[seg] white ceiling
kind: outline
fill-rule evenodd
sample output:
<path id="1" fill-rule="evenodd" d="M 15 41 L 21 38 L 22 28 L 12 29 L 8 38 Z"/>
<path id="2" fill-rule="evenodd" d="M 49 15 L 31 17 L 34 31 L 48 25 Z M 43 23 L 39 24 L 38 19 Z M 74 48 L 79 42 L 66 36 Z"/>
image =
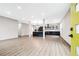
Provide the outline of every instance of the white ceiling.
<path id="1" fill-rule="evenodd" d="M 11 18 L 24 22 L 26 22 L 30 20 L 32 23 L 38 23 L 38 24 L 42 23 L 43 18 L 47 19 L 46 20 L 47 23 L 49 20 L 49 24 L 50 22 L 53 23 L 58 23 L 64 16 L 67 12 L 69 8 L 69 5 L 71 4 L 63 3 L 55 3 L 57 4 L 53 3 L 0 3 L 0 16 L 3 16 Z"/>

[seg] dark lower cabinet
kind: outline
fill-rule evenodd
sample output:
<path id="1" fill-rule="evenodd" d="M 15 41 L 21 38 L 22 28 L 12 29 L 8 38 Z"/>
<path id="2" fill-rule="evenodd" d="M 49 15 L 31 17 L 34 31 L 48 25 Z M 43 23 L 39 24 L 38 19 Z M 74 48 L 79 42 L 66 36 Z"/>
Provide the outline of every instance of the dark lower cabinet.
<path id="1" fill-rule="evenodd" d="M 33 32 L 33 36 L 43 37 L 43 32 Z"/>
<path id="2" fill-rule="evenodd" d="M 45 35 L 55 35 L 60 36 L 60 31 L 54 31 L 56 32 L 52 31 L 47 31 L 46 30 Z M 42 31 L 40 32 L 33 32 L 33 36 L 43 37 L 43 32 Z"/>
<path id="3" fill-rule="evenodd" d="M 45 35 L 56 35 L 60 36 L 60 31 L 54 31 L 56 32 L 52 31 L 47 31 L 46 30 Z"/>

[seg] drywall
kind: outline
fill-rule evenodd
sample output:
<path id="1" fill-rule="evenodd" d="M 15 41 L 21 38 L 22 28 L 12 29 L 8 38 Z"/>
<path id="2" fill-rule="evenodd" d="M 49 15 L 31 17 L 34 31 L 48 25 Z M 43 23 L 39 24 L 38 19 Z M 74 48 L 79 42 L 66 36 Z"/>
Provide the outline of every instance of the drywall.
<path id="1" fill-rule="evenodd" d="M 22 23 L 21 25 L 21 29 L 19 30 L 22 32 L 20 32 L 21 36 L 29 35 L 29 24 Z"/>
<path id="2" fill-rule="evenodd" d="M 4 17 L 0 16 L 0 40 L 4 40 L 13 38 L 17 38 L 18 36 L 18 22 L 12 19 L 11 19 Z"/>
<path id="3" fill-rule="evenodd" d="M 60 34 L 63 39 L 69 44 L 71 45 L 71 41 L 69 36 L 70 34 L 70 11 L 68 11 L 68 12 L 61 22 L 60 27 Z"/>

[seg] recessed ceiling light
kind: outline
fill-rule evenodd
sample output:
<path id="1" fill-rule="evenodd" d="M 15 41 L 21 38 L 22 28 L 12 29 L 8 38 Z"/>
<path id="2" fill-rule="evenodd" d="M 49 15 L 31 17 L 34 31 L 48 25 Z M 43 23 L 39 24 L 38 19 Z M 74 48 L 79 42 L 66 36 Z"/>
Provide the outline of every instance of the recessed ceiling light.
<path id="1" fill-rule="evenodd" d="M 34 16 L 31 17 L 34 18 Z"/>
<path id="2" fill-rule="evenodd" d="M 45 17 L 45 13 L 42 12 L 41 14 L 43 18 Z"/>
<path id="3" fill-rule="evenodd" d="M 21 6 L 17 6 L 17 7 L 20 11 L 22 8 Z"/>
<path id="4" fill-rule="evenodd" d="M 6 12 L 9 16 L 11 13 L 10 11 L 6 11 Z"/>
<path id="5" fill-rule="evenodd" d="M 22 20 L 25 20 L 25 17 L 23 17 Z"/>

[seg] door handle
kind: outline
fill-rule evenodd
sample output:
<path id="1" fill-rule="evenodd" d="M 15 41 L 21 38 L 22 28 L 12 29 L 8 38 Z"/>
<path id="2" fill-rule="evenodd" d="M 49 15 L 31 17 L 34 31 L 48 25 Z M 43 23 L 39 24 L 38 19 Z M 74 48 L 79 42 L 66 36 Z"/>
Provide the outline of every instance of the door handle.
<path id="1" fill-rule="evenodd" d="M 69 37 L 73 38 L 73 34 L 70 34 Z"/>

